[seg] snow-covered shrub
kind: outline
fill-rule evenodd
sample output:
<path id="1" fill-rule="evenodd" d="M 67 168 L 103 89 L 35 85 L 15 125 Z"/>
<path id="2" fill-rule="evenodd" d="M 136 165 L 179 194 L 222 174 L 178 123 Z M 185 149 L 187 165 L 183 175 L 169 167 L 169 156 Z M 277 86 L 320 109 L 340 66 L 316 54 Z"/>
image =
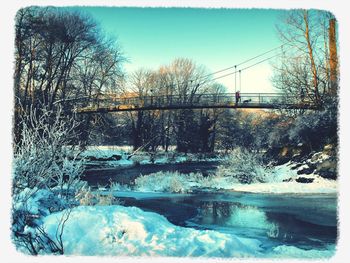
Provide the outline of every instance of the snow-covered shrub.
<path id="1" fill-rule="evenodd" d="M 112 182 L 109 187 L 110 191 L 129 191 L 131 190 L 129 186 L 127 185 L 122 185 L 117 182 Z"/>
<path id="2" fill-rule="evenodd" d="M 310 147 L 310 150 L 320 150 L 323 145 L 327 143 L 332 143 L 336 142 L 337 134 L 337 109 L 331 105 L 328 105 L 325 109 L 321 111 L 317 111 L 307 114 L 301 115 L 296 118 L 294 123 L 288 133 L 290 141 L 304 144 Z"/>
<path id="3" fill-rule="evenodd" d="M 79 153 L 74 147 L 70 146 L 71 142 L 76 138 L 75 129 L 78 124 L 74 119 L 66 116 L 61 108 L 51 111 L 42 108 L 40 111 L 36 109 L 32 109 L 23 115 L 21 122 L 21 140 L 14 147 L 12 191 L 13 195 L 12 216 L 12 223 L 13 239 L 16 245 L 19 249 L 24 247 L 32 254 L 37 254 L 40 250 L 44 250 L 48 247 L 43 247 L 42 240 L 45 240 L 45 231 L 40 228 L 40 219 L 52 212 L 60 211 L 75 204 L 74 196 L 76 191 L 82 186 L 80 178 L 84 168 L 84 160 L 80 158 Z M 55 249 L 60 246 L 52 245 L 52 252 L 55 253 Z M 28 227 L 32 227 L 37 229 L 27 232 Z M 59 224 L 58 227 L 63 226 Z"/>
<path id="4" fill-rule="evenodd" d="M 14 196 L 14 202 L 13 206 L 16 211 L 25 211 L 33 215 L 45 216 L 51 213 L 56 211 L 63 210 L 66 206 L 66 202 L 53 193 L 53 192 L 46 189 L 40 189 L 36 188 L 30 189 L 31 188 L 26 188 L 17 195 Z"/>
<path id="5" fill-rule="evenodd" d="M 95 197 L 95 195 L 91 192 L 91 188 L 86 186 L 84 187 L 78 191 L 77 192 L 75 195 L 76 200 L 78 201 L 80 205 L 84 205 L 87 206 L 92 205 L 96 202 Z"/>
<path id="6" fill-rule="evenodd" d="M 46 231 L 42 226 L 42 219 L 52 213 L 67 209 L 68 205 L 66 200 L 60 198 L 51 191 L 44 189 L 39 189 L 35 187 L 34 189 L 26 188 L 18 194 L 13 196 L 12 231 L 12 236 L 17 248 L 24 253 L 29 253 L 34 255 L 47 253 L 54 254 L 63 254 L 62 235 L 65 223 L 68 219 L 70 209 L 68 208 L 57 223 L 57 234 L 55 238 L 51 238 L 47 235 Z"/>
<path id="7" fill-rule="evenodd" d="M 227 159 L 220 165 L 218 167 L 216 174 L 217 177 L 232 177 L 236 179 L 240 183 L 244 183 L 248 184 L 258 182 L 267 182 L 269 174 L 269 170 L 263 163 L 261 155 L 252 152 L 241 148 L 237 148 L 229 155 L 231 156 Z"/>
<path id="8" fill-rule="evenodd" d="M 187 174 L 182 174 L 178 172 L 157 172 L 149 175 L 141 176 L 135 179 L 134 184 L 134 188 L 137 190 L 147 192 L 147 191 L 154 192 L 162 192 L 183 193 L 190 192 L 192 187 L 200 184 L 197 183 L 204 177 L 200 174 L 193 173 Z"/>
<path id="9" fill-rule="evenodd" d="M 108 195 L 99 195 L 98 197 L 98 201 L 97 205 L 113 205 L 115 197 L 114 199 L 114 196 L 110 193 L 106 194 Z"/>
<path id="10" fill-rule="evenodd" d="M 22 127 L 21 142 L 15 146 L 13 164 L 13 190 L 15 194 L 26 188 L 52 189 L 57 186 L 61 196 L 67 196 L 72 188 L 81 181 L 79 180 L 84 168 L 84 161 L 79 157 L 79 152 L 70 145 L 71 141 L 76 135 L 74 131 L 78 124 L 73 118 L 65 118 L 62 109 L 58 108 L 55 112 L 43 109 L 39 115 L 33 108 L 22 120 Z"/>
<path id="11" fill-rule="evenodd" d="M 57 219 L 55 226 L 55 235 L 50 236 L 44 226 L 41 224 L 37 226 L 26 225 L 21 233 L 15 239 L 16 244 L 18 247 L 18 249 L 24 252 L 28 252 L 33 255 L 44 254 L 64 254 L 63 237 L 63 232 L 66 224 L 69 218 L 71 211 L 71 207 L 62 211 Z"/>
<path id="12" fill-rule="evenodd" d="M 78 191 L 75 196 L 76 200 L 78 201 L 80 205 L 88 206 L 101 205 L 120 205 L 124 204 L 123 201 L 119 200 L 120 199 L 114 197 L 113 193 L 115 188 L 115 184 L 113 183 L 109 189 L 109 191 L 103 190 L 105 189 L 100 188 L 95 191 L 91 191 L 90 187 L 85 186 Z"/>

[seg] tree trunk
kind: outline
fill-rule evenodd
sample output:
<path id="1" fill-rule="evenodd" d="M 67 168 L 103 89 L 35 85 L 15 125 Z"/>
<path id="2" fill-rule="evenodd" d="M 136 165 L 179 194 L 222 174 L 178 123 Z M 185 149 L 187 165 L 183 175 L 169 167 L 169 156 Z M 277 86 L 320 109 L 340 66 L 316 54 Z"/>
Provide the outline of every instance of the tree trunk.
<path id="1" fill-rule="evenodd" d="M 142 137 L 143 119 L 143 113 L 142 111 L 138 111 L 138 117 L 137 115 L 136 125 L 133 130 L 133 146 L 134 150 L 138 149 L 142 144 Z"/>
<path id="2" fill-rule="evenodd" d="M 314 93 L 316 105 L 320 103 L 320 97 L 318 87 L 318 81 L 316 65 L 314 60 L 313 51 L 311 44 L 309 29 L 308 17 L 308 13 L 306 10 L 304 13 L 305 31 L 305 38 L 307 42 L 309 58 L 310 58 L 312 74 L 313 77 Z"/>
<path id="3" fill-rule="evenodd" d="M 335 18 L 329 20 L 329 50 L 330 58 L 329 56 L 330 74 L 330 94 L 333 95 L 337 95 L 338 77 L 338 68 L 337 70 L 338 64 L 337 52 L 336 41 L 336 33 L 335 26 L 336 22 Z"/>

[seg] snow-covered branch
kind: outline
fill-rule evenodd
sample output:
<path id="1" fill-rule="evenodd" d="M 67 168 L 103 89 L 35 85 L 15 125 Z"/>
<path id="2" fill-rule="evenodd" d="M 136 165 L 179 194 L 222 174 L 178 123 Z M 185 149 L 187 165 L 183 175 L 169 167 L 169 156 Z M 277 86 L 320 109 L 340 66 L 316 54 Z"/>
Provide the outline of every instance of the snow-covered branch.
<path id="1" fill-rule="evenodd" d="M 82 184 L 80 177 L 84 168 L 84 158 L 80 157 L 79 151 L 72 143 L 76 135 L 75 131 L 78 125 L 74 118 L 65 116 L 63 111 L 60 107 L 55 111 L 50 111 L 44 108 L 39 111 L 33 108 L 22 118 L 21 144 L 15 144 L 13 164 L 13 185 L 12 189 L 13 197 L 13 205 L 12 209 L 13 217 L 13 238 L 18 247 L 25 247 L 29 253 L 36 254 L 40 251 L 63 254 L 62 235 L 65 222 L 68 220 L 69 214 L 64 217 L 58 226 L 56 240 L 52 240 L 46 235 L 45 230 L 41 228 L 41 218 L 53 212 L 62 210 L 70 207 L 74 202 L 75 193 L 81 188 Z"/>

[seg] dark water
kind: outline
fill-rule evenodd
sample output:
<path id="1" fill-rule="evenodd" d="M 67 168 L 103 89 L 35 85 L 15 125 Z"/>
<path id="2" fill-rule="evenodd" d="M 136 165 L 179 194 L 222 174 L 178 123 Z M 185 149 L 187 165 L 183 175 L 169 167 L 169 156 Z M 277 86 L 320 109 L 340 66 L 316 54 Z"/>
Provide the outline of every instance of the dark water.
<path id="1" fill-rule="evenodd" d="M 193 172 L 201 172 L 204 176 L 210 173 L 215 171 L 219 163 L 218 161 L 212 161 L 210 162 L 184 163 L 172 164 L 156 164 L 140 165 L 132 167 L 126 168 L 122 168 L 114 169 L 116 168 L 100 169 L 92 169 L 85 171 L 83 180 L 87 181 L 90 186 L 107 185 L 111 182 L 117 182 L 121 184 L 126 184 L 128 185 L 141 175 L 146 175 L 157 172 L 162 171 L 166 171 L 173 172 L 177 171 L 185 174 Z"/>
<path id="2" fill-rule="evenodd" d="M 185 194 L 143 193 L 131 192 L 118 192 L 114 194 L 124 202 L 126 206 L 136 206 L 144 210 L 158 213 L 164 216 L 172 223 L 176 225 L 201 229 L 211 229 L 225 233 L 230 233 L 245 237 L 260 239 L 266 249 L 279 245 L 291 245 L 305 249 L 324 249 L 336 243 L 337 235 L 337 196 L 333 194 L 263 194 L 228 192 Z M 106 184 L 110 180 L 125 184 L 132 184 L 133 180 L 142 173 L 144 175 L 159 171 L 178 171 L 183 173 L 202 172 L 208 173 L 214 171 L 217 163 L 211 162 L 208 163 L 165 165 L 146 165 L 117 171 L 113 170 L 88 172 L 85 178 L 91 186 Z"/>
<path id="3" fill-rule="evenodd" d="M 151 194 L 141 196 L 131 197 L 134 193 L 120 193 L 119 198 L 124 201 L 126 206 L 137 206 L 144 210 L 158 213 L 164 215 L 172 224 L 199 229 L 210 229 L 226 233 L 230 233 L 250 238 L 256 238 L 263 242 L 266 248 L 282 244 L 295 246 L 305 249 L 325 249 L 330 245 L 335 244 L 337 237 L 337 213 L 336 209 L 337 199 L 335 195 L 326 194 L 318 195 L 283 195 L 240 193 L 201 193 L 189 195 L 169 195 L 159 196 Z"/>

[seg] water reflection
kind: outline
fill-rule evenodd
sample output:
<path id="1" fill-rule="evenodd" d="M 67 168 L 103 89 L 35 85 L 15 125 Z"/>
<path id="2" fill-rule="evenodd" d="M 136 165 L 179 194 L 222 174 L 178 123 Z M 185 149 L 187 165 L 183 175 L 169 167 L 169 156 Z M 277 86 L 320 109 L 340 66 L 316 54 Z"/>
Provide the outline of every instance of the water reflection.
<path id="1" fill-rule="evenodd" d="M 222 202 L 215 201 L 211 202 L 205 202 L 199 205 L 199 213 L 196 219 L 200 224 L 209 225 L 215 225 L 235 227 L 240 227 L 262 229 L 270 229 L 273 225 L 268 220 L 265 212 L 253 206 L 245 205 L 240 203 L 234 202 Z"/>
<path id="2" fill-rule="evenodd" d="M 272 242 L 282 242 L 309 248 L 312 247 L 321 247 L 327 244 L 335 243 L 337 232 L 336 227 L 319 225 L 308 222 L 301 221 L 292 214 L 269 212 L 260 207 L 234 202 L 208 201 L 203 201 L 196 204 L 198 208 L 198 213 L 195 217 L 188 221 L 189 225 L 207 229 L 220 229 L 223 231 L 255 238 L 257 237 L 265 239 Z"/>

